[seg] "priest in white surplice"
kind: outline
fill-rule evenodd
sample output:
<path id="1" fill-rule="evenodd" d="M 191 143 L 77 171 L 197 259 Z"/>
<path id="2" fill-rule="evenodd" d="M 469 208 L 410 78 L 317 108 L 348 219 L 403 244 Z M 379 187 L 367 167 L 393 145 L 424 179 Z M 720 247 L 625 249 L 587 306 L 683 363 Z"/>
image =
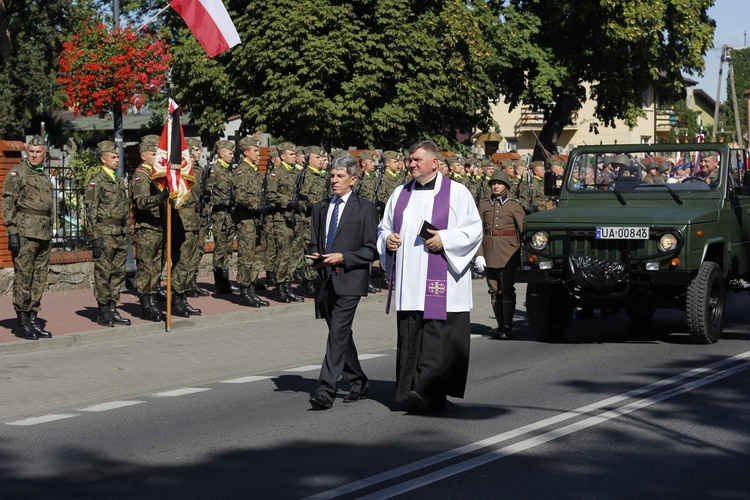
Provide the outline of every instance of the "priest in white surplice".
<path id="1" fill-rule="evenodd" d="M 411 146 L 408 165 L 413 180 L 397 188 L 388 201 L 378 231 L 378 249 L 392 284 L 386 308 L 393 304 L 397 312 L 398 345 L 396 401 L 408 400 L 417 410 L 426 411 L 445 405 L 447 396 L 463 398 L 468 370 L 470 339 L 470 323 L 469 312 L 472 306 L 472 287 L 470 263 L 476 253 L 482 239 L 482 223 L 472 196 L 466 187 L 445 177 L 438 172 L 438 148 L 433 141 L 419 141 Z M 424 229 L 420 235 L 424 220 L 430 223 L 438 230 Z"/>

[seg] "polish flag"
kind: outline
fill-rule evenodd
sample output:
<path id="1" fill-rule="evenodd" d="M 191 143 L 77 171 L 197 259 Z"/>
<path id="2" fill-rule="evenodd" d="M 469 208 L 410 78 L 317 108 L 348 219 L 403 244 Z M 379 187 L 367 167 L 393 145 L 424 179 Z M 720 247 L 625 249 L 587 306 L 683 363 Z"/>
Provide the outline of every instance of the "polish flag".
<path id="1" fill-rule="evenodd" d="M 210 58 L 212 58 L 234 46 L 241 43 L 239 35 L 224 5 L 221 0 L 174 0 L 169 4 L 182 18 L 199 41 Z"/>
<path id="2" fill-rule="evenodd" d="M 156 154 L 152 179 L 161 189 L 168 187 L 174 207 L 179 209 L 190 197 L 190 190 L 195 181 L 195 177 L 187 145 L 179 118 L 180 110 L 176 102 L 170 98 L 169 103 L 169 117 L 165 123 Z"/>

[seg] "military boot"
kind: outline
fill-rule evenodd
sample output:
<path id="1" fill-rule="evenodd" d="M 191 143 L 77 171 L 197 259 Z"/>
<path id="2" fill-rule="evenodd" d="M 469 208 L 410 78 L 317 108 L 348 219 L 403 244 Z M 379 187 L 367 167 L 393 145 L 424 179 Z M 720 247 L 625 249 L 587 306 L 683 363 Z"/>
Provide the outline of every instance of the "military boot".
<path id="1" fill-rule="evenodd" d="M 130 319 L 123 318 L 117 310 L 115 301 L 109 301 L 109 308 L 113 322 L 116 324 L 128 326 L 132 324 Z"/>
<path id="2" fill-rule="evenodd" d="M 186 301 L 184 304 L 180 299 L 180 294 L 174 293 L 172 295 L 172 302 L 171 300 L 172 306 L 171 311 L 172 315 L 187 318 L 191 315 L 189 313 L 185 307 Z"/>
<path id="3" fill-rule="evenodd" d="M 296 284 L 303 284 L 305 279 L 304 278 L 303 272 L 301 267 L 299 267 L 295 269 L 293 276 L 293 283 Z"/>
<path id="4" fill-rule="evenodd" d="M 141 319 L 151 321 L 158 322 L 162 321 L 162 317 L 161 312 L 157 310 L 153 302 L 152 303 L 153 296 L 149 295 L 143 295 L 139 297 L 141 308 Z"/>
<path id="5" fill-rule="evenodd" d="M 249 287 L 244 287 L 240 286 L 240 296 L 239 305 L 246 306 L 258 308 L 261 307 L 261 304 L 251 296 Z M 255 293 L 254 287 L 252 292 Z"/>
<path id="6" fill-rule="evenodd" d="M 102 326 L 114 327 L 114 321 L 108 303 L 98 303 L 98 312 L 97 323 Z"/>
<path id="7" fill-rule="evenodd" d="M 158 284 L 157 287 L 156 292 L 155 299 L 162 302 L 166 302 L 167 298 L 167 295 L 165 289 L 160 285 L 162 284 Z"/>
<path id="8" fill-rule="evenodd" d="M 293 300 L 289 296 L 284 282 L 280 282 L 282 283 L 277 283 L 276 288 L 276 292 L 275 301 L 285 303 L 289 303 Z"/>
<path id="9" fill-rule="evenodd" d="M 267 271 L 266 274 L 265 282 L 267 289 L 270 288 L 275 287 L 279 284 L 276 280 L 276 275 L 274 271 Z"/>
<path id="10" fill-rule="evenodd" d="M 228 270 L 226 277 L 223 270 L 219 269 L 214 269 L 214 275 L 216 290 L 214 291 L 218 294 L 232 294 L 231 284 L 228 279 Z"/>
<path id="11" fill-rule="evenodd" d="M 286 293 L 286 294 L 291 301 L 298 302 L 304 302 L 304 297 L 294 294 L 291 289 L 291 285 L 289 282 L 285 282 L 284 285 Z"/>
<path id="12" fill-rule="evenodd" d="M 196 298 L 209 295 L 209 292 L 203 289 L 197 284 L 196 277 L 193 277 L 189 284 L 189 288 L 187 294 L 189 297 Z"/>
<path id="13" fill-rule="evenodd" d="M 227 270 L 222 270 L 222 277 L 225 282 L 230 288 L 232 292 L 239 291 L 239 286 L 232 284 L 232 283 L 229 278 L 229 271 Z"/>
<path id="14" fill-rule="evenodd" d="M 305 297 L 311 298 L 315 298 L 318 289 L 317 284 L 315 280 L 306 280 L 305 283 Z"/>
<path id="15" fill-rule="evenodd" d="M 251 284 L 251 285 L 248 290 L 249 296 L 261 305 L 259 306 L 266 307 L 270 306 L 270 303 L 266 301 L 259 296 L 257 294 L 255 287 Z"/>
<path id="16" fill-rule="evenodd" d="M 39 338 L 32 325 L 30 319 L 29 313 L 22 311 L 17 311 L 17 324 L 15 332 L 15 336 L 21 338 L 31 340 L 38 340 Z"/>
<path id="17" fill-rule="evenodd" d="M 185 293 L 181 293 L 183 294 L 179 294 L 179 299 L 183 305 L 185 310 L 187 311 L 189 315 L 201 315 L 202 311 L 199 309 L 193 307 L 187 302 Z"/>
<path id="18" fill-rule="evenodd" d="M 52 336 L 51 332 L 44 330 L 41 326 L 37 320 L 37 313 L 33 311 L 29 312 L 29 318 L 33 328 L 39 338 L 51 338 Z"/>

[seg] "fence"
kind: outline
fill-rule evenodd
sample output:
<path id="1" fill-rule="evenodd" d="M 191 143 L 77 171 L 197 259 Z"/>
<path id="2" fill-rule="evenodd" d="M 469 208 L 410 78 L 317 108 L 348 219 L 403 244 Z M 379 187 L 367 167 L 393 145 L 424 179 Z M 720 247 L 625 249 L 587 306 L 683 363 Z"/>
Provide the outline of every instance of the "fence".
<path id="1" fill-rule="evenodd" d="M 53 224 L 52 251 L 70 251 L 79 250 L 87 246 L 87 242 L 84 228 L 85 214 L 84 197 L 85 186 L 79 186 L 72 168 L 68 165 L 69 155 L 67 151 L 56 152 L 52 150 L 44 164 L 53 186 Z"/>

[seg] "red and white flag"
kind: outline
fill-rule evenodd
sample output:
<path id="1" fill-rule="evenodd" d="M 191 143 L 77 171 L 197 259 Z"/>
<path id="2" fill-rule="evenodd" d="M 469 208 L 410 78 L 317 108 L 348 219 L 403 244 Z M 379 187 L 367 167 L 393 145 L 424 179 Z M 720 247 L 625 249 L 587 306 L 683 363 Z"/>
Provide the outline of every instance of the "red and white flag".
<path id="1" fill-rule="evenodd" d="M 241 43 L 239 35 L 224 5 L 221 0 L 173 0 L 170 5 L 183 19 L 208 54 L 212 58 L 234 46 Z"/>
<path id="2" fill-rule="evenodd" d="M 179 118 L 180 111 L 176 102 L 170 98 L 169 103 L 169 114 L 164 126 L 156 153 L 152 180 L 163 190 L 167 185 L 174 207 L 179 209 L 190 197 L 190 190 L 195 181 L 195 177 L 187 145 Z"/>

